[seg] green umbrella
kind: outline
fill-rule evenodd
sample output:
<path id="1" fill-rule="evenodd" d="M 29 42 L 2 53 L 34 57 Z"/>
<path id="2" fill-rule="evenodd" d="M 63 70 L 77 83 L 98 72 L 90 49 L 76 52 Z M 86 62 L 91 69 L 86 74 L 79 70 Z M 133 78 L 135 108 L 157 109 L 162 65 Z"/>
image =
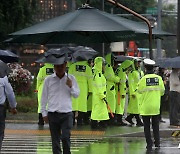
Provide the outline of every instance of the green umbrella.
<path id="1" fill-rule="evenodd" d="M 88 6 L 85 6 L 75 11 L 66 14 L 37 24 L 19 31 L 10 34 L 8 39 L 3 42 L 16 43 L 24 43 L 47 44 L 51 44 L 72 43 L 108 43 L 112 42 L 129 40 L 142 39 L 148 39 L 149 31 L 147 25 L 120 17 L 116 15 L 110 14 Z M 153 30 L 153 35 L 159 37 L 169 35 L 173 35 L 166 32 L 161 31 Z"/>

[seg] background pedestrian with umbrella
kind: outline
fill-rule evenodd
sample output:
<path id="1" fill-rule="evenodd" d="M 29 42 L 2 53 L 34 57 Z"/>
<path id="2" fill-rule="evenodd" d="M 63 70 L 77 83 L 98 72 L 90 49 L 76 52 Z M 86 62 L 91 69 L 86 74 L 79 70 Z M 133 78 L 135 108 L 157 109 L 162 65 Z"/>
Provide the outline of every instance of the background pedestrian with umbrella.
<path id="1" fill-rule="evenodd" d="M 180 128 L 180 68 L 172 68 L 172 71 L 170 75 L 169 81 L 170 83 L 169 82 L 170 88 L 170 125 L 172 126 L 176 126 L 174 127 Z"/>
<path id="2" fill-rule="evenodd" d="M 12 114 L 16 114 L 17 113 L 16 106 L 17 105 L 14 92 L 13 93 L 13 89 L 11 85 L 8 80 L 7 76 L 10 71 L 10 70 L 6 64 L 0 60 L 0 150 L 1 152 L 2 142 L 4 138 L 5 123 L 6 113 L 6 108 L 4 104 L 7 96 L 8 102 L 9 100 L 11 110 L 10 110 Z"/>

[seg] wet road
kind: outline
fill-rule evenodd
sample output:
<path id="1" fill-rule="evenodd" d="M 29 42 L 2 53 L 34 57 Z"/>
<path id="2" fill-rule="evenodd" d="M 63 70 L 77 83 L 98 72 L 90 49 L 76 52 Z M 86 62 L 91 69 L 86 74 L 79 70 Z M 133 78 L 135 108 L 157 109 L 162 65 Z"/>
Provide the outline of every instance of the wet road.
<path id="1" fill-rule="evenodd" d="M 71 146 L 71 150 L 72 154 L 144 154 L 148 153 L 161 154 L 180 154 L 180 149 L 177 148 L 180 143 L 180 137 L 171 137 L 171 133 L 176 129 L 168 128 L 168 122 L 165 124 L 160 124 L 161 144 L 161 148 L 157 149 L 153 148 L 152 152 L 147 152 L 145 148 L 146 144 L 143 133 L 143 127 L 109 127 L 104 130 L 91 130 L 89 126 L 78 127 L 74 127 L 72 131 L 71 142 L 72 142 Z M 5 138 L 3 142 L 3 145 L 1 153 L 4 154 L 52 154 L 51 146 L 51 142 L 49 130 L 47 124 L 43 127 L 39 128 L 37 124 L 13 123 L 7 123 L 5 133 Z"/>

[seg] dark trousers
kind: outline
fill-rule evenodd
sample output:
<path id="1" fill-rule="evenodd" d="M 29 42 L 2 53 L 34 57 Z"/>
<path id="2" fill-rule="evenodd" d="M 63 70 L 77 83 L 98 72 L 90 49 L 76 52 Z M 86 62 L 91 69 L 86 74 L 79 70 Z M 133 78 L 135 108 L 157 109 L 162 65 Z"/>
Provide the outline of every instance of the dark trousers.
<path id="1" fill-rule="evenodd" d="M 175 125 L 180 126 L 180 93 L 174 91 L 170 91 L 170 114 L 169 112 L 170 120 L 170 125 Z"/>
<path id="2" fill-rule="evenodd" d="M 4 106 L 5 105 L 0 105 L 0 150 L 1 152 L 2 144 L 4 137 L 5 123 L 6 114 L 6 110 Z"/>
<path id="3" fill-rule="evenodd" d="M 72 112 L 66 113 L 48 112 L 48 117 L 50 130 L 52 142 L 52 148 L 53 154 L 60 154 L 62 153 L 60 145 L 60 140 L 62 141 L 63 153 L 64 154 L 70 154 L 70 132 L 73 125 L 73 114 Z"/>
<path id="4" fill-rule="evenodd" d="M 151 138 L 151 134 L 150 123 L 152 122 L 152 126 L 154 139 L 155 146 L 159 146 L 160 145 L 160 141 L 159 128 L 159 115 L 154 115 L 152 116 L 142 116 L 143 121 L 144 125 L 144 132 L 146 140 L 147 145 L 147 149 L 148 148 L 152 147 L 153 143 Z M 151 119 L 151 122 L 150 121 Z"/>

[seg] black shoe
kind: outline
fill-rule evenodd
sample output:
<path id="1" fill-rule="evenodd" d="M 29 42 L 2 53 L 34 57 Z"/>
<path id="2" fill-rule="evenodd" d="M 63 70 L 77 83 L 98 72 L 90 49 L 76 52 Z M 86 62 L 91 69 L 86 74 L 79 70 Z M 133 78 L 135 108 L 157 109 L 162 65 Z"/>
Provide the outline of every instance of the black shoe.
<path id="1" fill-rule="evenodd" d="M 160 148 L 160 144 L 158 144 L 156 145 L 155 143 L 155 148 Z"/>
<path id="2" fill-rule="evenodd" d="M 140 127 L 145 125 L 141 122 L 140 122 L 135 125 L 138 127 Z"/>
<path id="3" fill-rule="evenodd" d="M 134 125 L 134 121 L 133 123 L 132 118 L 131 120 L 127 118 L 125 118 L 126 121 L 132 125 Z"/>
<path id="4" fill-rule="evenodd" d="M 152 151 L 152 146 L 146 146 L 147 151 Z"/>
<path id="5" fill-rule="evenodd" d="M 44 125 L 44 121 L 40 121 L 39 120 L 38 125 L 43 126 Z"/>
<path id="6" fill-rule="evenodd" d="M 127 124 L 123 122 L 121 122 L 117 124 L 119 125 L 117 126 L 127 126 Z"/>
<path id="7" fill-rule="evenodd" d="M 167 122 L 161 119 L 159 122 L 164 123 L 165 123 Z"/>

